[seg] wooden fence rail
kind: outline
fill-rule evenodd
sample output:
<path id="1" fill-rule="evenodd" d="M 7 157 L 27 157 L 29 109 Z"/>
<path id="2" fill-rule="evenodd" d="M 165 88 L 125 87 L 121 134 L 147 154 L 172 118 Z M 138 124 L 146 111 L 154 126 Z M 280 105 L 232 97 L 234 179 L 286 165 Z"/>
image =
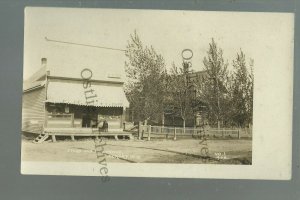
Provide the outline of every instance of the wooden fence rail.
<path id="1" fill-rule="evenodd" d="M 229 136 L 231 137 L 235 137 L 239 139 L 243 136 L 252 137 L 251 131 L 244 129 L 220 128 L 222 129 L 212 128 L 206 129 L 202 128 L 190 127 L 182 128 L 184 127 L 170 127 L 158 126 L 144 125 L 140 125 L 139 128 L 139 138 L 144 137 L 147 135 L 148 140 L 152 139 L 151 138 L 151 137 L 159 135 L 163 136 L 163 135 L 167 138 L 172 136 L 175 141 L 178 135 L 179 136 L 206 136 L 211 137 L 209 136 L 225 138 Z"/>

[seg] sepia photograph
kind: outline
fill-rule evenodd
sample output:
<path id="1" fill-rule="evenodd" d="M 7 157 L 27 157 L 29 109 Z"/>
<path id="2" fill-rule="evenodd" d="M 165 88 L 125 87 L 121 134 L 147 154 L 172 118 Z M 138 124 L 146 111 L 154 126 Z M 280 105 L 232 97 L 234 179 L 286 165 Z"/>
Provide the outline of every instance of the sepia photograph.
<path id="1" fill-rule="evenodd" d="M 99 175 L 105 183 L 112 176 L 125 176 L 237 178 L 259 178 L 255 171 L 264 168 L 261 172 L 281 168 L 272 175 L 283 179 L 290 176 L 291 148 L 291 123 L 293 51 L 293 15 L 288 13 L 266 13 L 153 10 L 42 8 L 25 8 L 24 44 L 24 61 L 22 107 L 22 141 L 21 170 L 23 174 L 84 175 Z M 273 157 L 272 168 L 267 165 L 270 154 L 263 151 L 274 151 L 281 151 Z"/>

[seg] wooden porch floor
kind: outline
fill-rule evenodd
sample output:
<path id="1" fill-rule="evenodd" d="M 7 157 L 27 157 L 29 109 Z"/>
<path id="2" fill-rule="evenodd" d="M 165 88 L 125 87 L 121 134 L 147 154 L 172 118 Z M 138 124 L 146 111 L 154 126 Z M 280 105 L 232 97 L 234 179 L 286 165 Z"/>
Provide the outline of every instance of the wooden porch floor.
<path id="1" fill-rule="evenodd" d="M 47 134 L 53 137 L 58 136 L 71 136 L 72 139 L 74 139 L 74 136 L 90 136 L 109 137 L 114 137 L 117 141 L 119 136 L 124 137 L 128 137 L 129 139 L 133 139 L 133 135 L 131 133 L 125 132 L 122 130 L 114 129 L 107 132 L 98 132 L 100 131 L 96 128 L 44 128 L 44 134 Z"/>

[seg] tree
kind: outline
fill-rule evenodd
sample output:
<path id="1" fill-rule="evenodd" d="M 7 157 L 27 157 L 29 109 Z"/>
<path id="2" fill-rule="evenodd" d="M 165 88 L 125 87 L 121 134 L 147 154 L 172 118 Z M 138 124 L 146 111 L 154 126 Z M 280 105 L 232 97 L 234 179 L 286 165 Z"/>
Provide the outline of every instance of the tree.
<path id="1" fill-rule="evenodd" d="M 248 90 L 247 101 L 248 119 L 248 123 L 252 125 L 253 121 L 253 103 L 254 81 L 253 66 L 254 68 L 254 60 L 252 59 L 250 59 L 250 69 L 248 77 Z"/>
<path id="2" fill-rule="evenodd" d="M 245 55 L 242 50 L 237 55 L 235 60 L 233 60 L 234 74 L 233 72 L 232 99 L 232 118 L 237 126 L 245 126 L 252 123 L 253 103 L 253 73 L 252 68 L 253 64 L 253 60 L 250 61 L 250 72 L 247 68 L 246 60 Z"/>
<path id="3" fill-rule="evenodd" d="M 228 95 L 229 77 L 228 68 L 227 70 L 228 63 L 225 63 L 223 56 L 223 52 L 220 47 L 219 49 L 213 38 L 209 45 L 209 49 L 207 52 L 207 57 L 204 57 L 203 63 L 206 71 L 206 75 L 202 78 L 200 88 L 200 96 L 207 106 L 208 112 L 208 116 L 210 124 L 214 124 L 217 123 L 219 129 L 221 121 L 224 122 L 225 116 L 227 116 L 228 110 Z"/>
<path id="4" fill-rule="evenodd" d="M 129 61 L 125 63 L 126 72 L 128 80 L 125 87 L 126 94 L 130 102 L 130 106 L 134 113 L 134 118 L 137 120 L 146 120 L 150 119 L 153 121 L 157 121 L 161 116 L 163 112 L 164 96 L 165 90 L 164 81 L 166 74 L 165 64 L 162 56 L 156 52 L 152 46 L 148 47 L 143 45 L 139 37 L 135 31 L 130 37 L 125 53 Z"/>
<path id="5" fill-rule="evenodd" d="M 193 99 L 188 81 L 188 73 L 184 67 L 180 68 L 176 67 L 174 63 L 171 70 L 170 81 L 169 94 L 171 94 L 171 99 L 170 97 L 169 105 L 172 105 L 174 108 L 174 113 L 178 113 L 181 118 L 183 122 L 184 133 L 185 133 L 185 129 L 186 123 L 187 118 L 193 116 L 192 103 L 192 99 Z"/>

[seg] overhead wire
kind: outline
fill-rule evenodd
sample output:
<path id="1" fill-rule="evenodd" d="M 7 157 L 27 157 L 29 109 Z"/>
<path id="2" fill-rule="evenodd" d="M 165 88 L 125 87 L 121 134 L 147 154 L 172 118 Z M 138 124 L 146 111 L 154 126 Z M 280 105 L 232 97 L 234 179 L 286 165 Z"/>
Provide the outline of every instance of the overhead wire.
<path id="1" fill-rule="evenodd" d="M 109 47 L 101 46 L 86 44 L 72 42 L 64 41 L 50 39 L 47 37 L 45 37 L 45 40 L 49 42 L 52 42 L 61 43 L 73 45 L 84 46 L 88 47 L 99 48 L 108 50 L 121 51 L 127 51 L 123 49 L 113 48 Z"/>

